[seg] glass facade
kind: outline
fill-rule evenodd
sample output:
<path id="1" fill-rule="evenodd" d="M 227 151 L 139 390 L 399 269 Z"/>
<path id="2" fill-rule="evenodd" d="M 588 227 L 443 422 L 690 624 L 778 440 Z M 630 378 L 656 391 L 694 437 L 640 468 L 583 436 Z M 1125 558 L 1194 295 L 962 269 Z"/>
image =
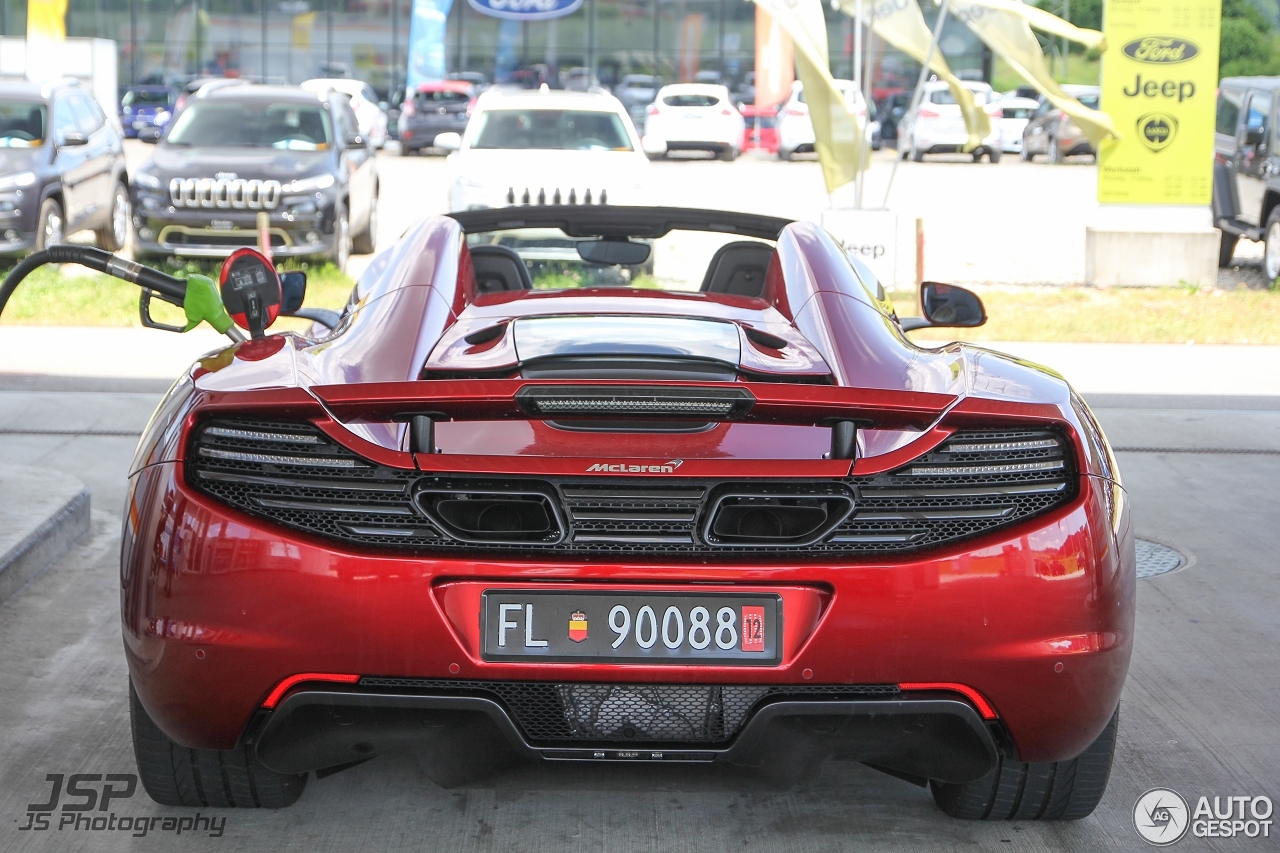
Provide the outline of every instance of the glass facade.
<path id="1" fill-rule="evenodd" d="M 366 80 L 384 97 L 403 83 L 411 0 L 69 0 L 67 36 L 110 38 L 119 44 L 119 83 L 180 82 L 202 75 L 239 76 L 270 82 L 298 82 L 316 76 L 345 75 Z M 665 83 L 715 77 L 734 88 L 754 69 L 755 5 L 743 0 L 586 0 L 575 13 L 558 19 L 529 22 L 506 21 L 481 14 L 462 0 L 454 0 L 447 20 L 446 61 L 449 72 L 479 72 L 489 81 L 560 86 L 595 82 L 610 87 L 628 73 L 658 74 Z M 851 19 L 825 4 L 832 70 L 836 77 L 852 77 L 853 31 Z M 981 47 L 964 26 L 949 20 L 942 44 L 952 67 L 971 76 L 983 66 Z M 876 90 L 913 86 L 917 66 L 877 42 L 874 58 Z M 6 35 L 23 36 L 26 25 L 26 0 L 0 0 L 0 30 Z M 926 5 L 926 18 L 931 21 L 936 11 Z"/>

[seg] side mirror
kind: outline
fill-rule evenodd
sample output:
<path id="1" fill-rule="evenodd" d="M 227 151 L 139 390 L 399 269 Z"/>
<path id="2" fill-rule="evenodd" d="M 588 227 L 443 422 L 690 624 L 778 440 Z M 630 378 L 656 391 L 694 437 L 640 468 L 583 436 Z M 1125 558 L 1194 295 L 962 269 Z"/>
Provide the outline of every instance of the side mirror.
<path id="1" fill-rule="evenodd" d="M 221 271 L 220 292 L 224 306 L 236 324 L 250 332 L 252 339 L 263 338 L 266 329 L 274 322 L 281 308 L 282 296 L 281 281 L 270 261 L 255 249 L 243 248 L 232 253 L 227 259 Z"/>
<path id="2" fill-rule="evenodd" d="M 349 149 L 361 148 L 364 147 L 364 140 L 362 136 L 358 134 L 351 134 L 344 139 L 344 146 Z"/>
<path id="3" fill-rule="evenodd" d="M 59 143 L 59 147 L 76 147 L 83 146 L 88 144 L 88 139 L 86 135 L 77 131 L 68 131 L 63 136 Z"/>
<path id="4" fill-rule="evenodd" d="M 162 129 L 155 127 L 149 127 L 138 130 L 137 139 L 141 142 L 150 144 L 154 144 L 158 142 L 162 134 Z"/>
<path id="5" fill-rule="evenodd" d="M 642 137 L 642 147 L 643 153 L 650 157 L 659 157 L 664 156 L 667 152 L 667 144 L 663 139 L 648 135 Z"/>
<path id="6" fill-rule="evenodd" d="M 303 271 L 288 271 L 279 273 L 282 295 L 280 313 L 284 315 L 292 315 L 302 308 L 305 298 L 307 279 L 307 273 Z"/>
<path id="7" fill-rule="evenodd" d="M 461 147 L 461 135 L 455 132 L 445 132 L 435 136 L 432 144 L 435 148 L 447 151 L 458 151 Z"/>
<path id="8" fill-rule="evenodd" d="M 931 326 L 974 327 L 983 325 L 987 319 L 984 307 L 979 297 L 971 291 L 957 286 L 932 282 L 923 282 L 920 292 L 922 313 Z"/>
<path id="9" fill-rule="evenodd" d="M 1250 145 L 1259 145 L 1264 142 L 1265 132 L 1265 128 L 1250 126 L 1246 128 L 1245 144 Z"/>

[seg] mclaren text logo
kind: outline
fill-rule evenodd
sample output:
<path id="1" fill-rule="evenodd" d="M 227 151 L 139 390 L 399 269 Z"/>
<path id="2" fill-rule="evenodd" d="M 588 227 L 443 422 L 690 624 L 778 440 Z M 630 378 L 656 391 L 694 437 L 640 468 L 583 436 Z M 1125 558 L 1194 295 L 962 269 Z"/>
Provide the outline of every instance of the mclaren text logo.
<path id="1" fill-rule="evenodd" d="M 591 465 L 586 469 L 587 473 L 616 473 L 639 474 L 663 474 L 672 473 L 683 464 L 683 460 L 675 459 L 662 464 L 652 465 L 643 465 L 624 463 L 596 463 Z"/>
<path id="2" fill-rule="evenodd" d="M 1122 50 L 1125 55 L 1140 62 L 1156 64 L 1171 64 L 1184 62 L 1192 59 L 1199 54 L 1199 49 L 1194 43 L 1180 38 L 1163 36 L 1145 36 L 1125 44 Z"/>

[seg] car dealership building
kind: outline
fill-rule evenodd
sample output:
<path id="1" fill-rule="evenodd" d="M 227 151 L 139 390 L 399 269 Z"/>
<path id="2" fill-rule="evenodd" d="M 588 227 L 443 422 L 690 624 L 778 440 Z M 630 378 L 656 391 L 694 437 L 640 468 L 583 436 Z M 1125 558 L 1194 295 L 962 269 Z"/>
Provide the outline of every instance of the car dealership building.
<path id="1" fill-rule="evenodd" d="M 385 95 L 404 83 L 415 0 L 70 0 L 67 13 L 67 36 L 115 39 L 120 51 L 120 85 L 145 82 L 180 82 L 202 75 L 226 75 L 295 83 L 311 77 L 347 74 L 367 81 Z M 593 69 L 595 79 L 607 87 L 627 73 L 656 73 L 669 82 L 693 79 L 698 72 L 719 72 L 723 81 L 736 87 L 755 66 L 756 6 L 742 0 L 587 0 L 557 4 L 562 16 L 537 20 L 512 20 L 494 16 L 506 0 L 416 0 L 417 15 L 428 14 L 445 24 L 424 35 L 437 62 L 448 72 L 481 72 L 488 81 L 562 84 L 574 68 L 578 80 L 590 80 L 583 68 Z M 852 76 L 853 36 L 851 19 L 825 4 L 833 72 L 840 77 Z M 980 69 L 983 57 L 976 41 L 959 22 L 948 21 L 942 47 L 954 69 Z M 915 65 L 876 43 L 877 90 L 914 84 Z M 18 37 L 26 33 L 27 7 L 23 0 L 0 1 L 0 32 Z M 927 6 L 925 17 L 931 21 L 937 10 Z"/>

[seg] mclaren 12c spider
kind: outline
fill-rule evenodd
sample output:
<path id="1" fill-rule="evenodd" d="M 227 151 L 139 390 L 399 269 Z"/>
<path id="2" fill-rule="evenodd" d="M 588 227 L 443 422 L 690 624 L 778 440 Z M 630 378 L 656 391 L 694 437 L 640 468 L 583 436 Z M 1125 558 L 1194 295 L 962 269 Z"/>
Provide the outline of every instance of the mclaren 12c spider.
<path id="1" fill-rule="evenodd" d="M 812 223 L 726 212 L 578 205 L 479 210 L 425 218 L 373 262 L 332 325 L 250 339 L 204 357 L 174 385 L 146 430 L 133 463 L 123 536 L 121 601 L 136 757 L 146 790 L 161 804 L 281 808 L 297 800 L 307 781 L 389 753 L 414 753 L 440 785 L 462 784 L 508 760 L 741 764 L 799 779 L 829 758 L 855 760 L 930 789 L 944 813 L 966 819 L 1079 819 L 1094 810 L 1106 787 L 1134 628 L 1135 558 L 1127 500 L 1112 453 L 1085 403 L 1055 372 L 964 343 L 922 349 L 903 334 L 922 325 L 978 325 L 986 319 L 978 297 L 955 286 L 924 284 L 923 317 L 899 318 L 872 272 Z"/>

